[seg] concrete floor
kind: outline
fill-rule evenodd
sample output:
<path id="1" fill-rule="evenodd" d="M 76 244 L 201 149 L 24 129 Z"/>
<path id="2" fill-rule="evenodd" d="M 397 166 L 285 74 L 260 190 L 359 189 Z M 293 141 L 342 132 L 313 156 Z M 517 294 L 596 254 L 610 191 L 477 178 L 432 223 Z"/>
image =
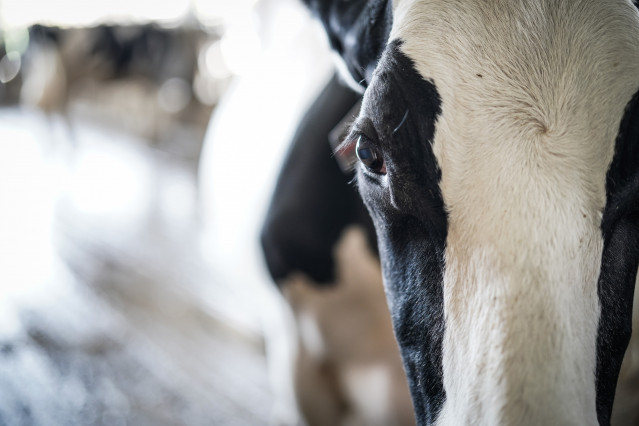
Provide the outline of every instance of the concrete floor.
<path id="1" fill-rule="evenodd" d="M 267 425 L 273 398 L 268 385 L 263 347 L 253 319 L 247 317 L 246 324 L 229 324 L 222 313 L 243 310 L 241 292 L 218 280 L 201 253 L 194 165 L 153 149 L 144 141 L 85 123 L 74 123 L 72 132 L 58 119 L 48 119 L 37 112 L 0 108 L 0 425 Z"/>

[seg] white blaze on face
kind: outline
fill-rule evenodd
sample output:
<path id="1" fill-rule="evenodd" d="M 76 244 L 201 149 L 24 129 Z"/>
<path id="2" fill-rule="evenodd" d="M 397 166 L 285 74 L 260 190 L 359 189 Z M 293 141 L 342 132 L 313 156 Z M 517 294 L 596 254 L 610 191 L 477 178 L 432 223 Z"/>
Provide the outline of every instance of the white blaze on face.
<path id="1" fill-rule="evenodd" d="M 639 67 L 639 41 L 631 30 L 638 16 L 626 1 L 573 2 L 552 0 L 530 2 L 494 1 L 396 1 L 391 39 L 403 39 L 402 51 L 414 61 L 421 75 L 434 83 L 441 98 L 442 113 L 437 122 L 433 149 L 442 173 L 440 185 L 448 214 L 448 231 L 444 279 L 445 333 L 443 347 L 443 364 L 446 399 L 438 422 L 442 425 L 473 424 L 596 424 L 595 391 L 596 345 L 599 310 L 597 283 L 603 244 L 600 228 L 601 214 L 606 202 L 605 179 L 624 108 L 637 88 L 637 78 L 631 78 Z"/>

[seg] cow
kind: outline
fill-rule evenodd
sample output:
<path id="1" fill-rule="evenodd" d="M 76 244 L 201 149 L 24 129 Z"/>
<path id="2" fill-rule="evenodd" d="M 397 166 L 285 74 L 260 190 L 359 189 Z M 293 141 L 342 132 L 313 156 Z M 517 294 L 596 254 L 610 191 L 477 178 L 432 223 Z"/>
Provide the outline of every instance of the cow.
<path id="1" fill-rule="evenodd" d="M 463 425 L 610 424 L 619 373 L 631 335 L 634 290 L 639 260 L 639 12 L 631 0 L 372 0 L 368 1 L 304 0 L 323 24 L 332 48 L 340 55 L 353 82 L 364 90 L 361 109 L 336 156 L 355 159 L 355 182 L 374 225 L 389 311 L 408 382 L 418 425 Z"/>
<path id="2" fill-rule="evenodd" d="M 335 75 L 329 81 L 303 117 L 294 136 L 280 172 L 263 228 L 261 241 L 268 270 L 290 306 L 293 314 L 296 344 L 292 383 L 301 415 L 309 426 L 350 424 L 389 426 L 414 424 L 413 410 L 399 353 L 393 338 L 392 327 L 382 286 L 375 234 L 371 220 L 360 198 L 332 155 L 328 135 L 335 129 L 337 138 L 344 127 L 339 125 L 344 116 L 349 119 L 361 96 L 344 85 L 341 78 Z"/>

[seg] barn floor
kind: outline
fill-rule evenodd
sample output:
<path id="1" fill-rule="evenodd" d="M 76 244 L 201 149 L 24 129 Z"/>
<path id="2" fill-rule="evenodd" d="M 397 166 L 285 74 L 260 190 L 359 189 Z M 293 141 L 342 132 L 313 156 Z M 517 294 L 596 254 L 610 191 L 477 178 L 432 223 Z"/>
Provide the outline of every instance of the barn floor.
<path id="1" fill-rule="evenodd" d="M 217 277 L 198 249 L 201 235 L 198 219 L 195 162 L 178 160 L 143 141 L 85 123 L 75 123 L 69 129 L 60 118 L 48 119 L 38 113 L 13 108 L 0 110 L 0 425 L 267 425 L 272 398 L 268 385 L 262 342 L 250 327 L 230 326 L 218 313 L 241 301 Z"/>

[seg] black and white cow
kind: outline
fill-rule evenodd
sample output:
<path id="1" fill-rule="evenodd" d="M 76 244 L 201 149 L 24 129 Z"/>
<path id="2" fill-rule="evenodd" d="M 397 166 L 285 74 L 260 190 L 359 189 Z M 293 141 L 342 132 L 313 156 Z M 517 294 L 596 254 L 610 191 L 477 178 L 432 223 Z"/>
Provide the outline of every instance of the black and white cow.
<path id="1" fill-rule="evenodd" d="M 357 154 L 356 183 L 375 226 L 388 304 L 419 424 L 456 425 L 609 424 L 619 371 L 631 335 L 632 303 L 639 258 L 639 12 L 630 0 L 413 0 L 332 1 L 305 0 L 324 25 L 333 48 L 342 56 L 353 79 L 366 88 L 361 111 L 337 155 Z"/>
<path id="2" fill-rule="evenodd" d="M 383 288 L 372 222 L 358 194 L 333 158 L 328 136 L 361 98 L 334 76 L 322 91 L 301 121 L 281 170 L 262 232 L 262 245 L 269 272 L 282 291 L 294 315 L 297 343 L 294 364 L 294 389 L 301 416 L 311 426 L 350 424 L 389 426 L 414 424 L 413 411 L 400 356 L 394 339 Z"/>
<path id="3" fill-rule="evenodd" d="M 386 291 L 395 333 L 400 347 L 419 424 L 457 425 L 462 424 L 609 424 L 619 370 L 631 333 L 632 302 L 639 258 L 639 14 L 630 0 L 565 1 L 561 0 L 481 0 L 307 1 L 326 27 L 332 46 L 342 55 L 352 76 L 366 88 L 361 112 L 340 152 L 358 154 L 357 184 L 376 228 Z"/>
<path id="4" fill-rule="evenodd" d="M 639 13 L 629 0 L 589 1 L 424 1 L 397 1 L 308 2 L 323 22 L 333 47 L 342 55 L 353 78 L 365 87 L 363 107 L 339 155 L 358 154 L 357 184 L 376 228 L 390 312 L 409 382 L 419 424 L 609 424 L 619 370 L 630 337 L 633 295 L 639 259 Z"/>

